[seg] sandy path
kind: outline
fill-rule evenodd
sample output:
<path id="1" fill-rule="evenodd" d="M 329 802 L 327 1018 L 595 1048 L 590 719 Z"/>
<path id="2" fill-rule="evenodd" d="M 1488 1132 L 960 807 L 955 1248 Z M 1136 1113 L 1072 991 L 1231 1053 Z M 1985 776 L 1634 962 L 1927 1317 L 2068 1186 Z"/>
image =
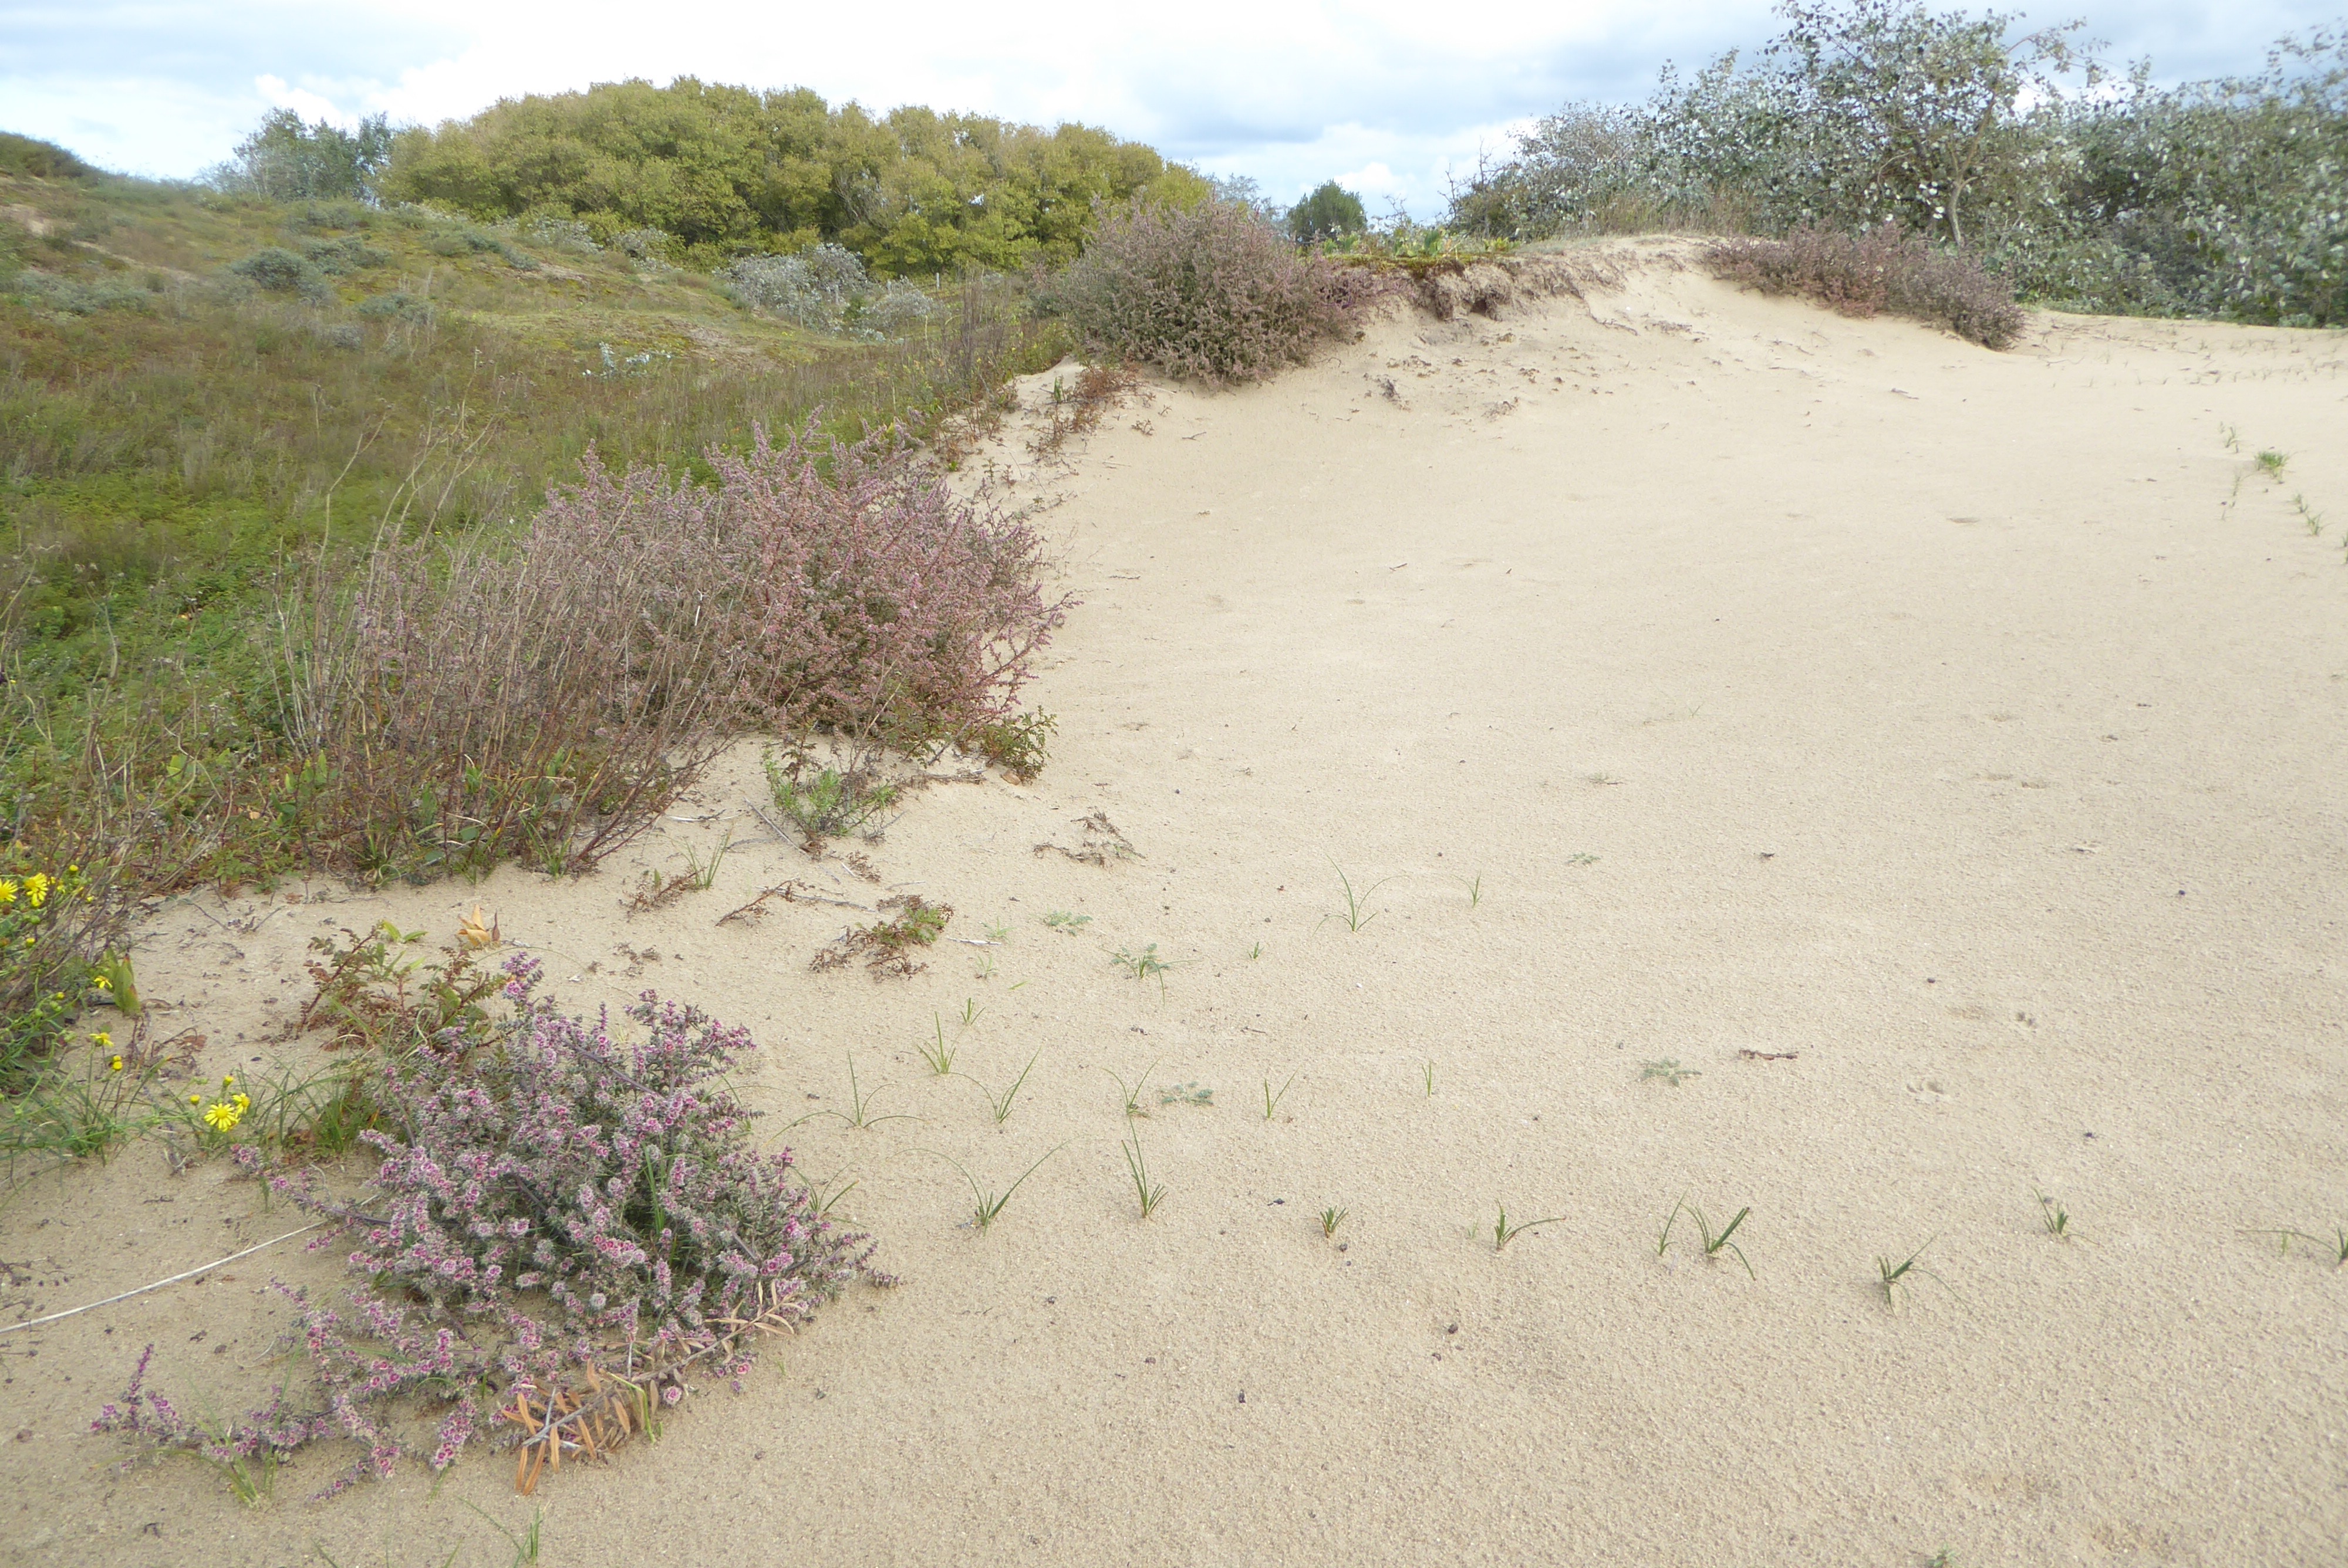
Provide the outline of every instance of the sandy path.
<path id="1" fill-rule="evenodd" d="M 908 1283 L 848 1297 L 736 1399 L 718 1389 L 607 1473 L 567 1475 L 547 1491 L 547 1563 L 2312 1563 L 2348 1554 L 2348 1276 L 2240 1231 L 2348 1223 L 2343 721 L 2348 714 L 2348 376 L 2341 336 L 2047 318 L 2015 353 L 1749 298 L 1655 262 L 1614 292 L 1449 327 L 1414 316 L 1269 387 L 1212 397 L 1160 389 L 1090 440 L 1048 514 L 1086 600 L 1035 694 L 1063 723 L 1042 781 L 930 789 L 871 854 L 887 883 L 952 902 L 965 938 L 910 982 L 806 971 L 840 912 L 795 907 L 751 931 L 715 917 L 808 861 L 783 845 L 737 847 L 716 891 L 623 925 L 624 866 L 568 888 L 528 878 L 295 907 L 232 942 L 184 907 L 158 922 L 149 989 L 211 1023 L 220 1061 L 238 1061 L 319 921 L 431 924 L 483 897 L 582 1002 L 653 982 L 750 1025 L 769 1049 L 751 1087 L 781 1120 L 847 1102 L 847 1052 L 888 1123 L 791 1132 L 810 1173 L 860 1183 L 847 1203 Z M 323 1542 L 338 1562 L 505 1561 L 468 1499 L 508 1523 L 529 1517 L 495 1465 L 470 1464 L 436 1498 L 414 1477 L 335 1502 L 238 1514 L 192 1467 L 119 1477 L 76 1428 L 149 1337 L 168 1386 L 259 1378 L 269 1321 L 242 1276 L 46 1329 L 6 1360 L 30 1437 L 0 1449 L 20 1497 L 5 1561 L 280 1563 Z M 284 1228 L 208 1171 L 172 1182 L 139 1151 L 103 1173 L 41 1184 L 0 1214 L 0 1256 L 54 1266 L 5 1297 L 10 1317 L 105 1293 Z M 1214 1091 L 1135 1122 L 1165 1205 L 1135 1218 L 1114 1072 Z M 1683 1192 L 1718 1220 L 1746 1206 L 1746 1272 L 1653 1237 Z M 1001 1130 L 972 1081 L 929 1079 L 916 1051 L 939 1014 L 967 1072 L 996 1088 L 1038 1060 Z M 1102 811 L 1140 855 L 1103 867 L 1035 851 Z M 995 1184 L 1058 1147 L 984 1235 L 946 1154 Z M 1874 1275 L 1930 1239 L 1928 1279 L 1888 1312 Z M 735 812 L 756 772 L 740 755 L 680 815 Z M 1496 1251 L 1488 1231 L 1498 1206 L 1559 1219 Z M 670 823 L 640 858 L 668 865 L 716 823 Z M 1140 983 L 1107 957 L 1151 944 L 1178 968 Z M 169 1195 L 197 1225 L 118 1240 Z M 2076 1240 L 2042 1234 L 2034 1185 L 2065 1202 Z M 1376 913 L 1358 932 L 1341 920 L 1340 866 Z M 2249 472 L 2260 446 L 2291 454 L 2281 486 Z M 2334 518 L 2309 538 L 2291 495 Z M 1260 1084 L 1296 1078 L 1269 1121 Z M 841 897 L 878 893 L 829 863 Z M 1334 1245 L 1313 1215 L 1348 1208 Z"/>

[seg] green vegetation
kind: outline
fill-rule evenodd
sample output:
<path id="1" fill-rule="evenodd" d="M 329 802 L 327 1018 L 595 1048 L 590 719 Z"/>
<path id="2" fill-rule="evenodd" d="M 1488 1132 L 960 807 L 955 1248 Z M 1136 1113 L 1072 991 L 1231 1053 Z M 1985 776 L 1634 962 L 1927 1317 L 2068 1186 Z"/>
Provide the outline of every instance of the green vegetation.
<path id="1" fill-rule="evenodd" d="M 631 236 L 660 261 L 707 269 L 736 255 L 798 251 L 828 241 L 856 253 L 877 275 L 927 280 L 975 267 L 1004 271 L 1074 260 L 1085 243 L 1096 203 L 1119 205 L 1138 197 L 1193 206 L 1208 195 L 1206 181 L 1147 148 L 1078 124 L 1043 128 L 907 107 L 877 118 L 852 103 L 832 106 L 807 88 L 765 92 L 682 78 L 664 87 L 637 80 L 504 100 L 472 118 L 397 135 L 376 188 L 386 201 L 424 202 L 477 219 L 578 223 L 599 244 Z"/>
<path id="2" fill-rule="evenodd" d="M 1331 179 L 1311 192 L 1286 213 L 1286 222 L 1290 234 L 1300 242 L 1313 243 L 1347 235 L 1361 235 L 1370 228 L 1360 198 Z"/>
<path id="3" fill-rule="evenodd" d="M 2024 295 L 2063 308 L 2323 325 L 2348 320 L 2348 255 L 2338 190 L 2348 154 L 2348 32 L 2334 25 L 2281 40 L 2257 76 L 2157 87 L 2145 61 L 2117 87 L 2073 24 L 2018 35 L 2011 14 L 1930 11 L 1921 0 L 1787 0 L 1777 8 L 1784 30 L 1750 57 L 1730 53 L 1685 78 L 1667 67 L 1654 95 L 1640 106 L 1569 104 L 1521 137 L 1512 157 L 1482 169 L 1457 194 L 1448 221 L 1468 232 L 1516 237 L 1673 228 L 1778 235 L 1808 226 L 1851 235 L 1887 224 L 1971 251 Z"/>

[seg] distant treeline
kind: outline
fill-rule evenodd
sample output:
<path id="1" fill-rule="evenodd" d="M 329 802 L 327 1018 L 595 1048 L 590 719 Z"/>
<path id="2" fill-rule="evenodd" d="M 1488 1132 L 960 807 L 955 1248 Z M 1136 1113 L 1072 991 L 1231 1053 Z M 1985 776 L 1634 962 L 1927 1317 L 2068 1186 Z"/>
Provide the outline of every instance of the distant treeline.
<path id="1" fill-rule="evenodd" d="M 737 256 L 797 251 L 823 241 L 850 249 L 879 276 L 917 276 L 1066 261 L 1079 252 L 1096 205 L 1148 196 L 1189 205 L 1208 194 L 1208 182 L 1145 146 L 1068 123 L 1049 129 L 909 106 L 876 118 L 854 103 L 833 106 L 808 88 L 763 92 L 682 77 L 664 87 L 636 79 L 566 93 L 507 99 L 468 119 L 396 131 L 378 118 L 349 133 L 278 110 L 213 177 L 218 183 L 281 198 L 371 195 L 387 202 L 417 201 L 476 218 L 582 222 L 599 243 L 633 231 L 658 231 L 675 261 L 709 267 Z"/>
<path id="2" fill-rule="evenodd" d="M 1730 53 L 1687 79 L 1667 69 L 1654 95 L 1639 106 L 1570 104 L 1521 136 L 1513 155 L 1456 191 L 1450 221 L 1478 233 L 1519 237 L 1685 226 L 1780 234 L 1804 225 L 1849 231 L 1890 223 L 1977 252 L 2028 297 L 2086 311 L 2215 316 L 2300 325 L 2348 323 L 2348 33 L 2335 26 L 2281 41 L 2255 77 L 2156 87 L 2147 64 L 2119 78 L 2106 71 L 2077 24 L 2017 36 L 2005 15 L 1931 12 L 1916 0 L 1856 0 L 1844 5 L 1781 4 L 1782 32 L 1750 59 Z"/>

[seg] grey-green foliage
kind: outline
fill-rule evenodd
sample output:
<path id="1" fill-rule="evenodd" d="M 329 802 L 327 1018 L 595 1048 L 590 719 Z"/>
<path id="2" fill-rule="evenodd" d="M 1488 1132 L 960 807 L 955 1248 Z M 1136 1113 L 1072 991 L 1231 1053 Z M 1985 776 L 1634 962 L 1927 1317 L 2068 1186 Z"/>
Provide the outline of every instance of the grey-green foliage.
<path id="1" fill-rule="evenodd" d="M 345 131 L 324 120 L 306 126 L 296 110 L 282 108 L 271 111 L 253 132 L 239 144 L 232 159 L 210 171 L 204 180 L 221 191 L 283 200 L 366 197 L 371 193 L 376 177 L 388 162 L 393 137 L 386 118 L 380 115 L 362 120 L 354 131 Z"/>
<path id="2" fill-rule="evenodd" d="M 230 264 L 228 271 L 269 292 L 299 293 L 309 298 L 322 297 L 328 290 L 323 272 L 309 259 L 282 247 L 267 247 Z"/>
<path id="3" fill-rule="evenodd" d="M 90 281 L 59 277 L 29 269 L 8 275 L 0 269 L 0 289 L 30 305 L 70 314 L 88 315 L 105 311 L 150 311 L 154 305 L 153 292 L 139 287 L 102 279 Z"/>
<path id="4" fill-rule="evenodd" d="M 1655 94 L 1639 106 L 1568 105 L 1522 135 L 1512 157 L 1479 172 L 1455 198 L 1452 223 L 1478 232 L 1520 236 L 1684 224 L 1780 233 L 1804 223 L 1852 231 L 1890 220 L 1946 242 L 1972 246 L 2028 296 L 2078 308 L 2327 325 L 2348 318 L 2348 33 L 2336 25 L 2281 41 L 2258 76 L 2156 88 L 2144 64 L 2119 88 L 2075 38 L 2078 24 L 2020 35 L 2007 15 L 1929 12 L 1919 0 L 1852 0 L 1849 5 L 1782 4 L 1783 32 L 1750 60 L 1730 53 L 1684 80 L 1667 67 Z"/>
<path id="5" fill-rule="evenodd" d="M 814 330 L 870 338 L 899 334 L 935 312 L 935 304 L 924 292 L 901 280 L 875 282 L 853 251 L 825 241 L 791 255 L 760 255 L 739 259 L 720 269 L 717 274 L 745 308 L 767 312 Z"/>

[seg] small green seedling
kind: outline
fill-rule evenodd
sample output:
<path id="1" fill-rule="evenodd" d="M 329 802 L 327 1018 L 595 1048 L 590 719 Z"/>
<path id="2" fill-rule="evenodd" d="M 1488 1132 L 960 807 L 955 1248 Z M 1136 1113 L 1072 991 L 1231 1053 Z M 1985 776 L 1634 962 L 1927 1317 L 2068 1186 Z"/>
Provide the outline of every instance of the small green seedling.
<path id="1" fill-rule="evenodd" d="M 1491 1233 L 1496 1251 L 1504 1249 L 1512 1239 L 1528 1230 L 1560 1221 L 1566 1216 L 1552 1216 L 1519 1224 L 1511 1222 L 1507 1214 L 1504 1205 L 1500 1205 Z"/>
<path id="2" fill-rule="evenodd" d="M 1704 1256 L 1715 1262 L 1723 1252 L 1734 1254 L 1751 1277 L 1756 1277 L 1747 1258 L 1731 1238 L 1750 1214 L 1749 1206 L 1739 1211 L 1725 1227 L 1715 1232 L 1700 1208 L 1689 1202 L 1684 1194 L 1667 1216 L 1658 1236 L 1656 1255 L 1660 1257 L 1666 1254 L 1670 1238 L 1677 1219 L 1684 1214 L 1697 1226 Z"/>
<path id="3" fill-rule="evenodd" d="M 802 782 L 797 764 L 788 764 L 769 747 L 761 759 L 776 805 L 810 838 L 846 836 L 862 830 L 892 804 L 898 792 L 894 786 L 876 784 L 856 770 L 845 774 L 829 766 L 819 771 L 811 782 Z"/>
<path id="4" fill-rule="evenodd" d="M 2033 1192 L 2040 1208 L 2043 1226 L 2046 1234 L 2059 1240 L 2066 1242 L 2072 1238 L 2068 1230 L 2069 1217 L 2066 1207 L 2057 1199 L 2044 1193 L 2034 1187 Z"/>
<path id="5" fill-rule="evenodd" d="M 973 1077 L 969 1079 L 981 1089 L 988 1102 L 994 1122 L 999 1126 L 1006 1122 L 1014 1108 L 1016 1097 L 1040 1054 L 1036 1052 L 1007 1089 L 998 1093 Z"/>
<path id="6" fill-rule="evenodd" d="M 534 1568 L 541 1559 L 543 1519 L 542 1507 L 534 1507 L 531 1520 L 519 1535 L 467 1499 L 465 1505 L 503 1536 L 513 1551 L 511 1568 Z"/>
<path id="7" fill-rule="evenodd" d="M 2222 444 L 2230 452 L 2240 450 L 2240 440 L 2238 429 L 2230 425 L 2221 424 L 2219 427 Z"/>
<path id="8" fill-rule="evenodd" d="M 1214 1091 L 1210 1088 L 1201 1088 L 1194 1081 L 1161 1090 L 1159 1102 L 1161 1106 L 1174 1105 L 1211 1106 Z"/>
<path id="9" fill-rule="evenodd" d="M 1750 1207 L 1742 1208 L 1720 1231 L 1715 1232 L 1701 1209 L 1691 1204 L 1686 1205 L 1686 1211 L 1697 1225 L 1704 1254 L 1707 1260 L 1715 1261 L 1723 1252 L 1734 1254 L 1751 1277 L 1756 1277 L 1747 1258 L 1731 1238 L 1750 1214 Z"/>
<path id="10" fill-rule="evenodd" d="M 957 1162 L 935 1151 L 927 1151 L 945 1161 L 963 1175 L 972 1190 L 974 1204 L 971 1222 L 981 1234 L 985 1233 L 1023 1184 L 1045 1163 L 1066 1146 L 1063 1143 L 1046 1152 L 1001 1194 L 981 1189 L 969 1172 Z"/>
<path id="11" fill-rule="evenodd" d="M 1384 911 L 1368 908 L 1367 901 L 1378 889 L 1395 878 L 1387 877 L 1370 885 L 1357 893 L 1348 876 L 1333 859 L 1330 863 L 1339 876 L 1345 907 L 1344 913 L 1323 917 L 1342 919 L 1350 932 L 1358 932 Z"/>
<path id="12" fill-rule="evenodd" d="M 2266 449 L 2257 454 L 2255 459 L 2258 468 L 2271 479 L 2279 482 L 2289 461 L 2289 455 L 2273 449 Z"/>
<path id="13" fill-rule="evenodd" d="M 1267 1075 L 1263 1080 L 1263 1119 L 1268 1122 L 1273 1119 L 1280 1102 L 1293 1082 L 1297 1075 L 1292 1071 L 1276 1092 L 1272 1088 Z"/>
<path id="14" fill-rule="evenodd" d="M 890 1120 L 916 1119 L 905 1113 L 894 1113 L 876 1117 L 869 1113 L 870 1098 L 862 1093 L 855 1072 L 852 1053 L 848 1054 L 848 1063 L 851 1084 L 851 1113 L 828 1112 L 823 1113 L 838 1117 L 851 1128 L 865 1129 Z"/>
<path id="15" fill-rule="evenodd" d="M 1921 1266 L 1919 1259 L 1937 1237 L 1937 1233 L 1902 1262 L 1895 1266 L 1880 1255 L 1876 1260 L 1879 1276 L 1879 1284 L 1888 1308 L 1897 1312 L 1900 1301 L 1908 1287 L 1908 1276 L 1911 1274 L 1932 1279 L 1947 1290 L 1947 1283 L 1935 1273 Z"/>
<path id="16" fill-rule="evenodd" d="M 835 1191 L 828 1186 L 819 1186 L 810 1181 L 808 1184 L 808 1193 L 810 1199 L 816 1203 L 816 1212 L 819 1217 L 828 1216 L 834 1206 L 860 1185 L 858 1181 L 850 1180 Z"/>
<path id="17" fill-rule="evenodd" d="M 1007 921 L 999 918 L 994 924 L 985 928 L 988 939 L 999 943 L 1008 943 L 1011 939 L 1011 928 Z"/>
<path id="18" fill-rule="evenodd" d="M 2311 537 L 2321 536 L 2323 525 L 2322 516 L 2314 510 L 2302 495 L 2294 494 L 2293 505 Z"/>
<path id="19" fill-rule="evenodd" d="M 1702 1075 L 1700 1070 L 1685 1069 L 1673 1058 L 1645 1061 L 1643 1068 L 1642 1081 L 1661 1080 L 1672 1087 L 1677 1087 L 1686 1079 Z"/>
<path id="20" fill-rule="evenodd" d="M 1426 1097 L 1432 1098 L 1435 1092 L 1435 1081 L 1436 1075 L 1434 1063 L 1431 1060 L 1425 1062 L 1423 1068 L 1423 1081 Z"/>
<path id="21" fill-rule="evenodd" d="M 968 1028 L 973 1025 L 984 1010 L 983 1006 L 976 1003 L 974 998 L 967 998 L 959 1021 L 962 1027 Z"/>
<path id="22" fill-rule="evenodd" d="M 1137 1194 L 1140 1218 L 1146 1221 L 1166 1196 L 1166 1188 L 1149 1178 L 1138 1140 L 1138 1129 L 1129 1123 L 1128 1140 L 1122 1149 Z"/>
<path id="23" fill-rule="evenodd" d="M 1251 961 L 1260 959 L 1264 950 L 1262 942 L 1257 940 L 1251 947 L 1246 956 Z"/>
<path id="24" fill-rule="evenodd" d="M 1347 1218 L 1349 1211 L 1344 1207 L 1332 1206 L 1322 1210 L 1318 1216 L 1325 1238 L 1333 1238 L 1336 1231 Z"/>
<path id="25" fill-rule="evenodd" d="M 1048 927 L 1064 935 L 1074 935 L 1083 927 L 1091 923 L 1092 918 L 1089 915 L 1076 914 L 1065 911 L 1052 911 L 1044 917 L 1044 922 Z"/>
<path id="26" fill-rule="evenodd" d="M 1158 979 L 1163 993 L 1165 986 L 1164 977 L 1176 964 L 1158 957 L 1156 943 L 1148 944 L 1138 955 L 1122 947 L 1112 956 L 1111 964 L 1128 972 L 1138 980 Z"/>
<path id="27" fill-rule="evenodd" d="M 1157 1063 L 1153 1061 L 1132 1085 L 1128 1084 L 1122 1077 L 1112 1070 L 1101 1069 L 1118 1084 L 1123 1100 L 1123 1112 L 1128 1119 L 1148 1116 L 1148 1112 L 1141 1105 L 1141 1100 L 1147 1091 L 1148 1075 Z"/>
<path id="28" fill-rule="evenodd" d="M 934 1044 L 921 1048 L 922 1058 L 932 1070 L 933 1076 L 946 1076 L 952 1072 L 956 1051 L 943 1040 L 942 1016 L 933 1013 Z"/>
<path id="29" fill-rule="evenodd" d="M 1481 875 L 1480 871 L 1472 878 L 1457 877 L 1469 893 L 1471 911 L 1480 907 L 1481 887 Z"/>
<path id="30" fill-rule="evenodd" d="M 991 951 L 982 953 L 973 972 L 973 978 L 990 983 L 995 975 L 996 966 L 994 955 Z"/>
<path id="31" fill-rule="evenodd" d="M 721 837 L 706 864 L 702 862 L 694 849 L 689 845 L 684 850 L 688 868 L 686 879 L 695 889 L 705 891 L 713 886 L 721 865 L 730 846 L 730 827 Z"/>
<path id="32" fill-rule="evenodd" d="M 2281 1255 L 2287 1256 L 2292 1240 L 2303 1241 L 2331 1257 L 2334 1268 L 2348 1267 L 2348 1226 L 2336 1226 L 2329 1239 L 2293 1229 L 2268 1229 L 2246 1230 L 2243 1234 L 2271 1235 L 2279 1239 Z"/>
<path id="33" fill-rule="evenodd" d="M 1578 852 L 1568 856 L 1568 865 L 1583 866 L 1597 864 L 1601 857 L 1594 853 Z"/>

